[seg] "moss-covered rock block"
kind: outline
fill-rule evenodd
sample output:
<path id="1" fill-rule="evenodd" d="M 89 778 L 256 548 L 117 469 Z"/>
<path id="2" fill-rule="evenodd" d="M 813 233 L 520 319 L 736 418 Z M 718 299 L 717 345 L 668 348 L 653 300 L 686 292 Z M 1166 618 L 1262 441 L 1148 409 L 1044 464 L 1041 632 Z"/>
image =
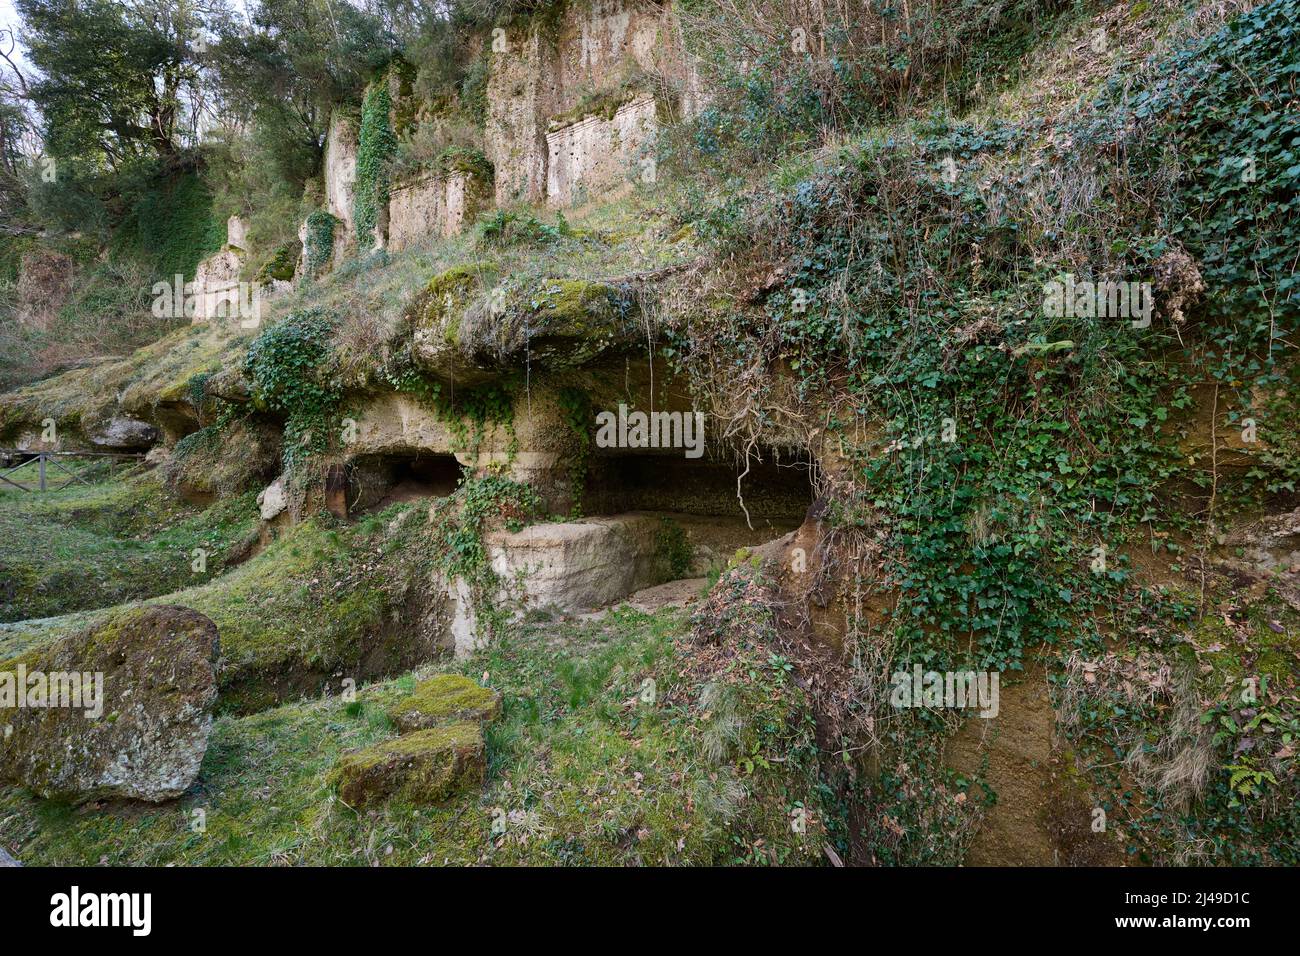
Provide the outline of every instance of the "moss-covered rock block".
<path id="1" fill-rule="evenodd" d="M 420 683 L 412 694 L 401 701 L 388 712 L 390 719 L 404 733 L 464 722 L 489 722 L 499 715 L 501 706 L 498 694 L 461 675 L 453 674 L 441 674 Z"/>
<path id="2" fill-rule="evenodd" d="M 300 240 L 294 240 L 277 247 L 260 267 L 256 275 L 256 280 L 265 283 L 273 281 L 290 281 L 294 278 L 299 260 L 302 254 L 303 245 Z"/>
<path id="3" fill-rule="evenodd" d="M 175 605 L 122 609 L 84 631 L 0 664 L 0 781 L 23 786 L 41 796 L 80 801 L 120 797 L 155 802 L 177 798 L 195 782 L 206 750 L 217 693 L 215 666 L 218 655 L 218 632 L 212 621 L 196 611 Z"/>
<path id="4" fill-rule="evenodd" d="M 583 279 L 516 277 L 496 284 L 492 265 L 482 264 L 452 269 L 435 276 L 413 301 L 407 312 L 412 330 L 413 353 L 418 363 L 434 375 L 472 385 L 500 377 L 527 362 L 534 369 L 570 370 L 582 367 L 609 353 L 632 346 L 639 341 L 639 325 L 634 321 L 635 299 L 628 290 L 617 285 Z"/>
<path id="5" fill-rule="evenodd" d="M 413 804 L 428 804 L 442 802 L 458 794 L 482 787 L 486 776 L 486 749 L 481 726 L 475 722 L 463 722 L 422 730 L 342 756 L 330 777 L 343 803 L 358 809 L 389 800 Z"/>
<path id="6" fill-rule="evenodd" d="M 581 279 L 547 279 L 533 288 L 516 290 L 514 301 L 517 311 L 525 316 L 530 330 L 532 351 L 544 362 L 559 366 L 572 367 L 584 364 L 609 348 L 627 343 L 636 328 L 628 321 L 632 308 L 632 298 L 613 285 Z"/>

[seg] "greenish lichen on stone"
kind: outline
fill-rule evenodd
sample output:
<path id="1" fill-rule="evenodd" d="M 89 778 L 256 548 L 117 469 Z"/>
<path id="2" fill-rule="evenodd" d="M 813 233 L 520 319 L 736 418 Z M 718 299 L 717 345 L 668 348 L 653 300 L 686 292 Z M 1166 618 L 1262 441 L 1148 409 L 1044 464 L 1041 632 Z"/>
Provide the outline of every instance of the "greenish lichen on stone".
<path id="1" fill-rule="evenodd" d="M 639 328 L 634 319 L 635 299 L 620 286 L 592 280 L 551 277 L 512 276 L 497 284 L 495 264 L 477 263 L 444 271 L 433 278 L 410 303 L 407 315 L 412 331 L 412 355 L 416 363 L 436 376 L 469 384 L 491 381 L 528 363 L 532 368 L 577 369 L 614 349 L 630 346 L 638 340 Z"/>
<path id="2" fill-rule="evenodd" d="M 484 722 L 493 720 L 500 713 L 500 698 L 498 694 L 461 675 L 442 674 L 420 683 L 412 694 L 395 705 L 389 712 L 389 717 L 401 731 L 406 732 L 442 726 L 452 723 L 475 721 Z"/>
<path id="3" fill-rule="evenodd" d="M 486 777 L 486 751 L 481 726 L 473 722 L 461 722 L 442 727 L 421 730 L 344 755 L 331 773 L 330 780 L 344 803 L 357 809 L 391 799 L 410 804 L 426 804 L 442 802 L 460 793 L 481 787 Z"/>
<path id="4" fill-rule="evenodd" d="M 580 279 L 544 279 L 535 286 L 517 289 L 507 299 L 506 318 L 512 328 L 521 327 L 534 360 L 554 368 L 575 368 L 584 365 L 608 349 L 629 342 L 632 326 L 628 319 L 632 307 L 631 300 L 617 288 L 606 283 Z"/>
<path id="5" fill-rule="evenodd" d="M 281 281 L 290 281 L 294 277 L 298 259 L 301 253 L 302 245 L 299 241 L 294 240 L 278 246 L 258 271 L 255 279 L 260 282 Z M 332 223 L 330 227 L 332 232 Z"/>
<path id="6" fill-rule="evenodd" d="M 556 279 L 543 282 L 538 290 L 535 311 L 547 330 L 556 333 L 583 334 L 602 331 L 619 316 L 621 300 L 617 290 L 607 284 L 578 279 Z"/>
<path id="7" fill-rule="evenodd" d="M 95 799 L 126 798 L 156 802 L 181 796 L 197 777 L 207 745 L 217 693 L 215 667 L 219 652 L 217 628 L 209 618 L 187 607 L 162 605 L 122 608 L 83 630 L 0 665 L 0 781 L 20 785 L 39 795 L 82 802 Z"/>
<path id="8" fill-rule="evenodd" d="M 461 313 L 480 285 L 482 268 L 470 265 L 452 268 L 433 277 L 426 286 L 416 304 L 412 317 L 416 331 L 428 331 L 439 337 L 449 345 L 457 345 Z"/>

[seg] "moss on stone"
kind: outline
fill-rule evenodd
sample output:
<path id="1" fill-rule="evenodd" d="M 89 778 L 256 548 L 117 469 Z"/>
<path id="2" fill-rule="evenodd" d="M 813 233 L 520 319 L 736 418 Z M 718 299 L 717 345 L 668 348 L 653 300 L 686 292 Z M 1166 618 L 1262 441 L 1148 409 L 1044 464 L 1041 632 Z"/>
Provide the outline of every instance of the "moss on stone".
<path id="1" fill-rule="evenodd" d="M 121 607 L 85 629 L 0 665 L 0 674 L 24 667 L 29 674 L 50 674 L 48 710 L 0 710 L 6 730 L 0 741 L 0 780 L 25 787 L 42 796 L 80 801 L 116 797 L 157 801 L 178 797 L 196 777 L 207 741 L 211 709 L 217 697 L 215 667 L 218 651 L 218 631 L 212 621 L 191 609 L 172 605 Z M 57 690 L 54 675 L 95 674 L 93 685 L 76 679 Z M 83 696 L 92 685 L 98 699 Z"/>
<path id="2" fill-rule="evenodd" d="M 448 174 L 458 172 L 477 177 L 489 183 L 493 180 L 493 166 L 481 150 L 468 147 L 454 145 L 446 148 L 438 155 L 434 162 L 435 169 L 444 174 Z"/>
<path id="3" fill-rule="evenodd" d="M 388 712 L 390 719 L 404 732 L 443 726 L 451 723 L 475 721 L 479 722 L 492 721 L 500 712 L 499 695 L 464 676 L 456 674 L 441 674 L 419 684 L 411 695 L 401 701 Z"/>
<path id="4" fill-rule="evenodd" d="M 416 329 L 434 330 L 441 329 L 443 339 L 450 345 L 457 344 L 462 311 L 480 285 L 484 267 L 481 263 L 452 268 L 436 275 L 430 280 L 415 304 L 412 317 Z"/>
<path id="5" fill-rule="evenodd" d="M 294 276 L 298 259 L 301 253 L 302 246 L 299 241 L 295 240 L 278 246 L 257 272 L 256 280 L 261 282 L 280 281 L 291 281 Z"/>
<path id="6" fill-rule="evenodd" d="M 591 117 L 598 117 L 606 121 L 611 121 L 620 108 L 632 102 L 638 97 L 653 91 L 653 81 L 646 75 L 638 72 L 626 77 L 616 86 L 598 90 L 590 90 L 583 94 L 572 108 L 549 119 L 548 130 L 553 132 L 564 127 Z"/>
<path id="7" fill-rule="evenodd" d="M 617 316 L 620 298 L 616 290 L 606 284 L 577 279 L 560 279 L 545 283 L 542 288 L 538 316 L 546 320 L 548 330 L 555 331 L 563 330 L 578 333 L 603 330 Z"/>
<path id="8" fill-rule="evenodd" d="M 350 806 L 358 808 L 391 799 L 414 804 L 438 803 L 469 789 L 482 786 L 486 775 L 485 744 L 480 726 L 470 721 L 442 727 L 425 729 L 344 755 L 330 775 L 331 782 L 337 789 L 341 800 Z"/>
<path id="9" fill-rule="evenodd" d="M 580 279 L 547 279 L 528 289 L 517 289 L 507 304 L 508 317 L 517 321 L 526 314 L 535 361 L 555 367 L 575 367 L 583 365 L 602 352 L 623 340 L 629 328 L 625 318 L 631 307 L 630 301 L 616 288 L 608 284 Z"/>

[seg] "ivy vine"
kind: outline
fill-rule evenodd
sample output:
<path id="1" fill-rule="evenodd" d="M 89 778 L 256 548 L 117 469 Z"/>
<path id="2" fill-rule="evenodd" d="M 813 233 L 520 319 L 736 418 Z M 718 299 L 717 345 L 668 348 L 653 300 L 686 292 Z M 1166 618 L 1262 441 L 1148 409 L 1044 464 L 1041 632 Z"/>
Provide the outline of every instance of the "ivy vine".
<path id="1" fill-rule="evenodd" d="M 368 237 L 372 236 L 379 221 L 379 212 L 388 204 L 390 188 L 388 163 L 396 150 L 397 142 L 390 123 L 391 99 L 387 84 L 381 81 L 372 86 L 364 97 L 359 134 L 354 199 L 354 225 L 358 238 L 358 247 L 364 250 L 369 248 Z"/>

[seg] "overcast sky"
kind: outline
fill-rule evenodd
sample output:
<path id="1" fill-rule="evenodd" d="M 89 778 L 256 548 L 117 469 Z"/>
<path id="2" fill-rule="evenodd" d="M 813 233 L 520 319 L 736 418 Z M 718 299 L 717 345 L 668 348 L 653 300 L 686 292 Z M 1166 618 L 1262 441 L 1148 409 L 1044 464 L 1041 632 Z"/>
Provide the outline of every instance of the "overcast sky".
<path id="1" fill-rule="evenodd" d="M 0 29 L 17 29 L 20 19 L 16 11 L 13 0 L 0 0 Z M 23 55 L 23 50 L 21 43 L 12 55 L 16 62 L 25 69 L 30 67 Z M 4 67 L 3 60 L 0 60 L 0 67 Z M 21 34 L 18 35 L 21 41 Z"/>

